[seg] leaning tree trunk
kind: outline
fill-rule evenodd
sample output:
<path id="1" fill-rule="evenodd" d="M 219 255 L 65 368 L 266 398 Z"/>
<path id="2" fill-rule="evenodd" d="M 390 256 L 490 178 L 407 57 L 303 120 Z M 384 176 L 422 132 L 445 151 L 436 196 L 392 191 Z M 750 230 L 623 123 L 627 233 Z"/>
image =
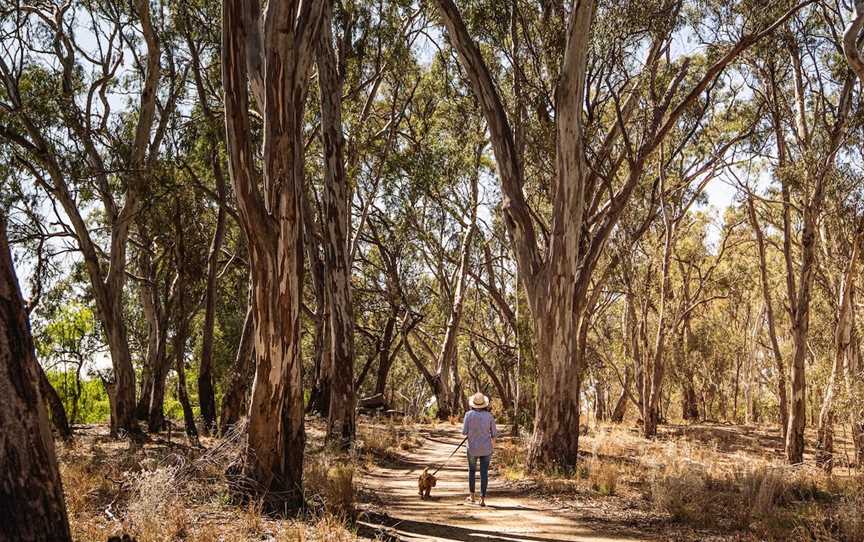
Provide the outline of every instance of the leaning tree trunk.
<path id="1" fill-rule="evenodd" d="M 819 418 L 816 449 L 816 462 L 829 473 L 833 467 L 833 428 L 835 417 L 835 410 L 834 399 L 839 387 L 839 380 L 842 376 L 844 371 L 844 365 L 849 364 L 853 355 L 852 350 L 854 346 L 853 342 L 852 297 L 856 280 L 859 240 L 857 235 L 853 240 L 850 259 L 840 284 L 837 319 L 834 341 L 834 360 L 828 386 L 823 400 Z M 853 401 L 852 408 L 857 408 Z"/>
<path id="2" fill-rule="evenodd" d="M 759 261 L 760 281 L 770 342 L 778 378 L 778 389 L 781 436 L 785 439 L 788 424 L 789 412 L 787 393 L 786 372 L 785 363 L 779 345 L 776 329 L 775 319 L 768 277 L 768 268 L 764 236 L 756 214 L 753 197 L 749 196 L 747 202 L 749 219 L 756 238 Z"/>
<path id="3" fill-rule="evenodd" d="M 308 82 L 325 0 L 269 0 L 262 20 L 258 0 L 226 0 L 223 4 L 222 69 L 229 164 L 241 222 L 249 245 L 249 260 L 252 277 L 256 373 L 250 402 L 247 438 L 240 480 L 245 486 L 244 493 L 260 499 L 267 511 L 281 513 L 297 509 L 304 504 L 302 474 L 305 440 L 300 321 L 303 280 L 303 208 L 305 152 L 304 113 Z M 263 193 L 259 187 L 250 129 L 248 89 L 250 85 L 263 112 Z"/>
<path id="4" fill-rule="evenodd" d="M 37 363 L 38 384 L 40 388 L 40 392 L 50 410 L 51 416 L 51 420 L 60 437 L 66 440 L 72 438 L 72 430 L 66 412 L 65 408 L 60 397 L 48 379 L 43 368 Z"/>
<path id="5" fill-rule="evenodd" d="M 350 191 L 345 170 L 341 112 L 342 83 L 332 42 L 331 13 L 329 4 L 324 10 L 317 52 L 318 75 L 321 107 L 321 136 L 324 153 L 324 173 L 323 219 L 327 298 L 329 304 L 330 344 L 329 380 L 328 439 L 339 442 L 341 447 L 348 448 L 355 436 L 354 347 L 354 314 L 351 287 L 351 260 L 349 250 L 349 209 Z"/>
<path id="6" fill-rule="evenodd" d="M 25 306 L 14 269 L 6 233 L 5 219 L 0 216 L 0 509 L 3 517 L 0 521 L 0 540 L 18 541 L 71 540 L 61 481 L 50 426 L 39 384 L 39 371 Z"/>
<path id="7" fill-rule="evenodd" d="M 459 393 L 456 370 L 457 356 L 457 341 L 460 324 L 463 312 L 465 285 L 467 280 L 470 251 L 475 229 L 476 205 L 472 215 L 472 220 L 464 237 L 460 257 L 460 264 L 450 312 L 440 353 L 438 357 L 437 388 L 438 410 L 437 415 L 440 420 L 445 420 L 455 413 L 459 406 Z M 473 190 L 476 195 L 476 182 Z"/>

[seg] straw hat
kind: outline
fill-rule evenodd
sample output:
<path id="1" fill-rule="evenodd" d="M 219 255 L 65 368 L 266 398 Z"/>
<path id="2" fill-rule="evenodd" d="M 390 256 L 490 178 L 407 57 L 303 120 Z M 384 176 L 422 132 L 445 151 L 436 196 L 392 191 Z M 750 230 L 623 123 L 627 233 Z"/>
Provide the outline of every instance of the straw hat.
<path id="1" fill-rule="evenodd" d="M 480 392 L 476 392 L 470 399 L 469 402 L 469 406 L 476 409 L 483 409 L 488 407 L 490 403 L 489 398 Z"/>

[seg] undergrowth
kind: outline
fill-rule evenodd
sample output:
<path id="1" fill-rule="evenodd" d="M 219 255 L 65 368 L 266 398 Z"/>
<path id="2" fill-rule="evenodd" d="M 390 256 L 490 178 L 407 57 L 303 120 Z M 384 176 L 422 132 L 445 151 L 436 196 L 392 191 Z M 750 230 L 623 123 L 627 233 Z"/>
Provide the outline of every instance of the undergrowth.
<path id="1" fill-rule="evenodd" d="M 60 465 L 72 533 L 75 540 L 94 541 L 106 540 L 111 536 L 126 534 L 137 542 L 237 540 L 271 540 L 297 542 L 331 541 L 344 542 L 358 539 L 350 526 L 355 514 L 354 462 L 349 456 L 335 454 L 329 448 L 325 454 L 308 454 L 304 467 L 304 495 L 307 505 L 304 515 L 289 519 L 270 517 L 262 512 L 261 503 L 252 499 L 238 504 L 229 489 L 226 470 L 242 449 L 242 431 L 236 433 L 204 450 L 177 446 L 169 447 L 154 445 L 130 448 L 124 442 L 79 437 L 71 445 L 60 445 Z"/>
<path id="2" fill-rule="evenodd" d="M 666 523 L 699 532 L 738 533 L 745 540 L 797 540 L 811 542 L 864 542 L 864 478 L 833 477 L 814 467 L 784 465 L 781 460 L 756 459 L 747 455 L 719 451 L 718 445 L 704 445 L 684 439 L 647 441 L 632 431 L 618 427 L 602 427 L 581 441 L 580 459 L 574 469 L 549 468 L 538 470 L 527 466 L 527 442 L 505 438 L 496 448 L 493 464 L 503 478 L 510 483 L 527 487 L 540 494 L 575 499 L 617 497 L 630 502 L 624 508 L 640 508 Z"/>

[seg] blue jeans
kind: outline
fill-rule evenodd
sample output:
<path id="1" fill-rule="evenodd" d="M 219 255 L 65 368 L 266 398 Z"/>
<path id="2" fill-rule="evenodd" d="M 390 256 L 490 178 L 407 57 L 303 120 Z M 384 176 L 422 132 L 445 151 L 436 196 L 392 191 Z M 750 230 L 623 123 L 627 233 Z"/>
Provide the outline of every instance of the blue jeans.
<path id="1" fill-rule="evenodd" d="M 475 494 L 475 477 L 477 460 L 479 459 L 480 465 L 481 495 L 482 497 L 486 496 L 488 484 L 488 472 L 491 459 L 491 455 L 477 457 L 468 454 L 469 478 L 469 490 L 471 494 Z"/>

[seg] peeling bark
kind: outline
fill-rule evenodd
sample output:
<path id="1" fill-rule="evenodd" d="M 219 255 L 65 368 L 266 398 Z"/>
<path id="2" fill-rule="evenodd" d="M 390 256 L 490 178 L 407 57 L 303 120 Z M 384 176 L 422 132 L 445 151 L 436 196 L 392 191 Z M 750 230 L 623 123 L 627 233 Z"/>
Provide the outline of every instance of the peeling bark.
<path id="1" fill-rule="evenodd" d="M 348 245 L 350 237 L 349 208 L 350 191 L 345 169 L 341 113 L 342 83 L 332 42 L 331 9 L 329 5 L 324 8 L 317 52 L 318 75 L 321 107 L 321 136 L 324 153 L 324 174 L 323 221 L 327 300 L 329 304 L 329 380 L 328 439 L 338 442 L 342 448 L 347 448 L 353 442 L 355 434 L 354 349 L 354 314 L 351 287 L 351 258 Z"/>
<path id="2" fill-rule="evenodd" d="M 248 436 L 239 483 L 245 493 L 262 499 L 265 509 L 276 514 L 296 510 L 303 504 L 302 470 L 305 442 L 300 323 L 303 279 L 303 209 L 305 150 L 303 123 L 308 76 L 314 57 L 325 1 L 275 0 L 268 2 L 260 25 L 260 6 L 257 0 L 226 0 L 223 4 L 223 38 L 222 57 L 226 128 L 230 171 L 242 225 L 248 242 L 253 295 L 255 376 L 249 410 Z M 250 132 L 248 83 L 251 78 L 259 106 L 263 106 L 263 192 L 259 187 Z"/>

